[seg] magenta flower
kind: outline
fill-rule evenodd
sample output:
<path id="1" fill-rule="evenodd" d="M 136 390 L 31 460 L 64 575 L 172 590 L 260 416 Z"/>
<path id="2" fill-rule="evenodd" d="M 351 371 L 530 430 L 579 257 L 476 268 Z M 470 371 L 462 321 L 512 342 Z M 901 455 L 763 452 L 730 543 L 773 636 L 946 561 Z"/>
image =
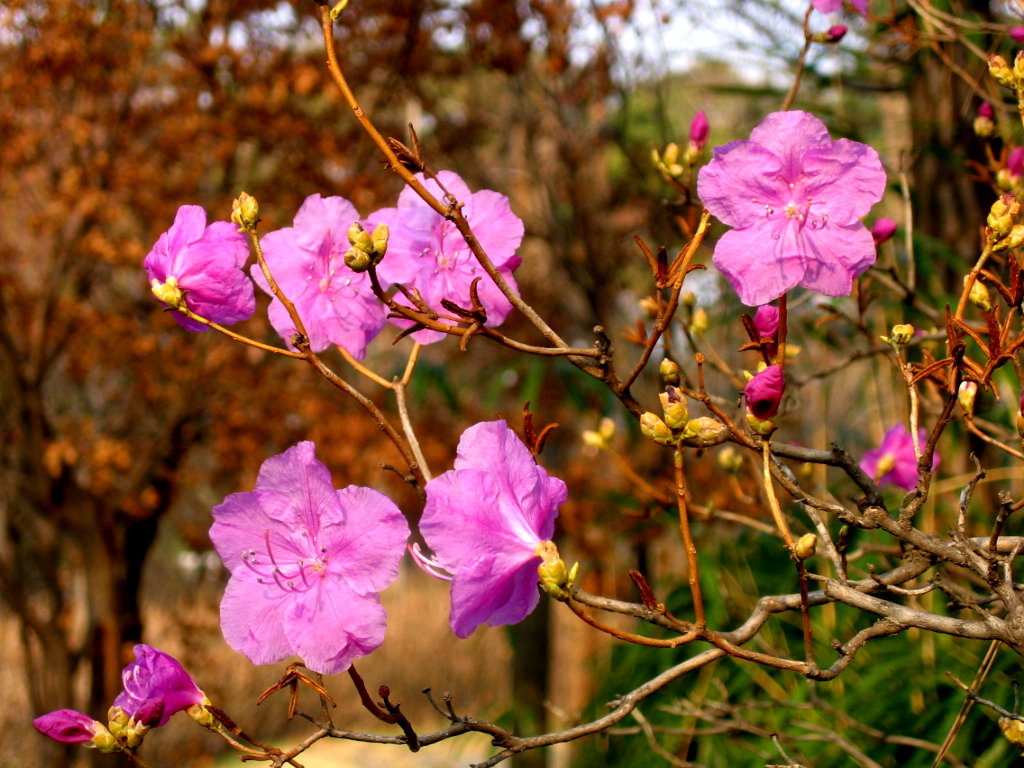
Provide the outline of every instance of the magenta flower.
<path id="1" fill-rule="evenodd" d="M 873 225 L 870 231 L 875 244 L 879 245 L 891 238 L 895 234 L 897 227 L 896 222 L 888 218 L 879 218 Z"/>
<path id="2" fill-rule="evenodd" d="M 341 346 L 358 359 L 364 358 L 366 347 L 383 328 L 386 322 L 386 309 L 372 292 L 369 275 L 352 271 L 345 263 L 344 256 L 349 247 L 348 230 L 360 218 L 353 204 L 341 197 L 322 198 L 318 193 L 306 198 L 295 216 L 293 226 L 268 233 L 261 242 L 270 272 L 287 298 L 293 302 L 307 332 L 311 349 L 318 353 L 332 344 Z M 288 345 L 296 332 L 295 326 L 283 304 L 274 297 L 268 312 L 271 323 Z M 258 264 L 252 267 L 252 277 L 265 292 L 271 293 L 268 283 Z"/>
<path id="3" fill-rule="evenodd" d="M 879 448 L 865 452 L 859 466 L 880 485 L 893 484 L 908 491 L 916 486 L 919 478 L 912 437 L 903 423 L 894 426 L 887 431 Z M 923 451 L 927 442 L 927 430 L 919 429 L 919 444 Z M 933 470 L 939 465 L 939 456 L 934 454 L 932 464 Z"/>
<path id="4" fill-rule="evenodd" d="M 822 13 L 829 13 L 839 10 L 842 6 L 842 0 L 812 0 L 812 6 L 818 11 Z M 859 13 L 866 16 L 868 11 L 868 0 L 850 0 L 850 5 Z"/>
<path id="5" fill-rule="evenodd" d="M 689 145 L 699 150 L 703 148 L 706 144 L 709 133 L 709 123 L 704 111 L 700 109 L 691 120 L 689 136 Z"/>
<path id="6" fill-rule="evenodd" d="M 764 421 L 773 417 L 778 411 L 785 388 L 785 377 L 779 365 L 770 365 L 760 372 L 747 382 L 744 392 L 748 410 L 760 421 Z"/>
<path id="7" fill-rule="evenodd" d="M 484 622 L 493 626 L 518 623 L 538 605 L 538 567 L 550 549 L 558 508 L 567 498 L 566 484 L 537 465 L 529 451 L 503 420 L 476 424 L 462 433 L 454 468 L 426 484 L 427 499 L 419 530 L 436 558 L 417 557 L 434 575 L 452 580 L 450 622 L 454 635 L 466 639 Z M 450 577 L 443 576 L 438 570 L 448 571 Z"/>
<path id="8" fill-rule="evenodd" d="M 231 494 L 212 511 L 215 521 L 210 532 L 212 542 L 231 574 L 221 606 L 221 626 L 228 644 L 257 664 L 269 664 L 297 654 L 312 671 L 329 674 L 345 671 L 355 658 L 369 654 L 383 643 L 387 619 L 377 594 L 395 579 L 409 533 L 408 525 L 395 503 L 374 489 L 352 486 L 335 491 L 328 468 L 316 459 L 314 443 L 303 442 L 263 462 L 253 491 Z"/>
<path id="9" fill-rule="evenodd" d="M 79 712 L 68 709 L 61 709 L 38 717 L 33 722 L 34 727 L 40 732 L 50 738 L 63 743 L 91 743 L 96 735 L 107 730 L 103 724 Z"/>
<path id="10" fill-rule="evenodd" d="M 430 308 L 445 316 L 452 316 L 441 304 L 444 298 L 466 309 L 471 307 L 470 287 L 475 278 L 482 278 L 478 285 L 479 300 L 486 311 L 488 326 L 499 326 L 511 311 L 511 304 L 484 271 L 454 225 L 432 209 L 409 187 L 400 194 L 397 208 L 382 209 L 369 217 L 371 226 L 384 223 L 390 227 L 390 239 L 387 253 L 377 270 L 382 280 L 417 290 Z M 517 289 L 512 274 L 521 260 L 515 253 L 522 240 L 524 229 L 522 222 L 511 210 L 507 196 L 488 190 L 473 193 L 458 175 L 448 170 L 437 173 L 440 181 L 463 205 L 462 211 L 479 241 L 499 272 L 512 288 Z M 424 329 L 412 335 L 422 343 L 431 343 L 445 337 L 441 332 Z M 420 173 L 417 177 L 436 198 L 441 199 L 443 194 L 436 181 L 425 179 Z M 408 328 L 412 322 L 398 319 L 392 322 Z"/>
<path id="11" fill-rule="evenodd" d="M 1018 44 L 1024 45 L 1024 26 L 1016 26 L 1009 29 L 1008 32 L 1009 36 Z"/>
<path id="12" fill-rule="evenodd" d="M 757 308 L 754 315 L 753 320 L 755 328 L 761 338 L 773 339 L 778 331 L 779 323 L 779 308 L 771 305 L 764 305 Z"/>
<path id="13" fill-rule="evenodd" d="M 144 267 L 149 277 L 152 290 L 159 300 L 171 307 L 185 306 L 195 314 L 213 322 L 226 325 L 246 320 L 254 313 L 255 301 L 253 285 L 242 270 L 249 254 L 246 240 L 233 223 L 219 221 L 206 226 L 206 212 L 199 206 L 186 205 L 180 207 L 171 228 L 162 234 L 144 261 Z M 175 311 L 174 317 L 181 326 L 190 331 L 202 332 L 210 329 L 206 326 Z"/>
<path id="14" fill-rule="evenodd" d="M 144 644 L 134 646 L 135 660 L 128 664 L 122 672 L 123 690 L 114 701 L 114 706 L 119 706 L 128 716 L 148 725 L 163 726 L 173 714 L 202 703 L 205 695 L 177 660 L 170 655 Z"/>
<path id="15" fill-rule="evenodd" d="M 716 245 L 713 259 L 746 304 L 753 306 L 768 303 L 798 285 L 831 296 L 842 296 L 851 292 L 853 280 L 876 260 L 876 248 L 861 219 L 884 193 L 886 177 L 876 151 L 867 145 L 843 139 L 833 142 L 820 119 L 801 111 L 771 113 L 752 131 L 750 140 L 732 142 L 714 149 L 713 160 L 700 171 L 697 191 L 709 211 L 733 229 L 723 235 Z"/>

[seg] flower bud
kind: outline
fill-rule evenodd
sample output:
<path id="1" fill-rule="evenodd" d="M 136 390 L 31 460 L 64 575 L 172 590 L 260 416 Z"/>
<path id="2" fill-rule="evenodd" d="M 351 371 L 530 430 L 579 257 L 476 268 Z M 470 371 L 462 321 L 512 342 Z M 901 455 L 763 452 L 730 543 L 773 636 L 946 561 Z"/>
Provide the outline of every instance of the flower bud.
<path id="1" fill-rule="evenodd" d="M 616 427 L 614 420 L 607 417 L 602 418 L 596 431 L 591 430 L 587 430 L 582 433 L 582 439 L 585 445 L 601 450 L 608 450 L 615 435 Z"/>
<path id="2" fill-rule="evenodd" d="M 666 390 L 658 395 L 663 409 L 664 420 L 669 428 L 675 430 L 681 429 L 689 419 L 688 408 L 684 397 L 676 387 L 670 385 Z"/>
<path id="3" fill-rule="evenodd" d="M 666 357 L 661 362 L 659 369 L 659 373 L 664 384 L 669 385 L 678 385 L 680 378 L 680 369 L 677 363 Z"/>
<path id="4" fill-rule="evenodd" d="M 200 725 L 211 730 L 216 730 L 216 725 L 217 721 L 210 710 L 206 706 L 212 703 L 205 695 L 200 703 L 191 705 L 185 712 Z"/>
<path id="5" fill-rule="evenodd" d="M 569 598 L 578 574 L 579 564 L 575 563 L 570 570 L 560 557 L 554 542 L 544 541 L 537 546 L 535 553 L 542 558 L 542 563 L 538 568 L 538 574 L 541 588 L 556 600 L 564 601 Z"/>
<path id="6" fill-rule="evenodd" d="M 697 296 L 692 290 L 685 290 L 681 295 L 680 302 L 683 306 L 691 309 L 695 307 L 697 303 Z"/>
<path id="7" fill-rule="evenodd" d="M 378 265 L 386 253 L 389 239 L 389 225 L 381 223 L 375 227 L 371 236 L 371 247 L 374 265 Z"/>
<path id="8" fill-rule="evenodd" d="M 776 423 L 771 419 L 761 420 L 748 410 L 746 413 L 746 420 L 750 428 L 756 433 L 764 437 L 770 436 L 777 428 Z"/>
<path id="9" fill-rule="evenodd" d="M 677 143 L 671 142 L 665 148 L 662 154 L 662 159 L 665 165 L 673 165 L 678 164 L 680 153 Z"/>
<path id="10" fill-rule="evenodd" d="M 704 308 L 698 307 L 693 312 L 690 325 L 692 332 L 699 336 L 704 334 L 708 329 L 710 324 L 707 312 Z"/>
<path id="11" fill-rule="evenodd" d="M 968 297 L 969 301 L 983 311 L 987 312 L 991 311 L 992 307 L 990 294 L 984 283 L 980 279 L 975 279 L 970 289 Z M 969 276 L 965 276 L 965 285 L 969 279 Z"/>
<path id="12" fill-rule="evenodd" d="M 354 247 L 360 250 L 369 251 L 372 247 L 371 235 L 365 231 L 365 228 L 357 221 L 352 223 L 348 230 L 347 235 L 349 243 Z"/>
<path id="13" fill-rule="evenodd" d="M 774 339 L 778 331 L 780 313 L 777 307 L 770 305 L 762 305 L 756 309 L 753 319 L 753 323 L 756 331 L 761 339 Z"/>
<path id="14" fill-rule="evenodd" d="M 1012 744 L 1019 748 L 1024 748 L 1024 722 L 1015 718 L 1001 717 L 998 721 L 998 725 L 1005 738 Z"/>
<path id="15" fill-rule="evenodd" d="M 648 319 L 656 319 L 659 314 L 659 303 L 655 297 L 648 295 L 641 299 L 638 303 L 639 308 Z"/>
<path id="16" fill-rule="evenodd" d="M 1007 234 L 1013 226 L 1015 216 L 1020 212 L 1020 205 L 1015 195 L 1011 194 L 1004 194 L 993 203 L 987 218 L 987 224 L 995 235 L 1001 236 Z"/>
<path id="17" fill-rule="evenodd" d="M 884 342 L 900 347 L 905 346 L 911 342 L 916 332 L 914 325 L 903 323 L 905 324 L 897 324 L 892 327 L 889 337 L 881 337 Z"/>
<path id="18" fill-rule="evenodd" d="M 119 749 L 119 745 L 115 736 L 108 730 L 104 728 L 98 728 L 90 743 L 101 753 L 111 753 Z"/>
<path id="19" fill-rule="evenodd" d="M 871 229 L 871 234 L 876 246 L 893 237 L 897 228 L 896 222 L 891 219 L 885 218 L 881 218 L 876 220 Z"/>
<path id="20" fill-rule="evenodd" d="M 973 381 L 962 381 L 958 389 L 958 402 L 961 407 L 968 416 L 973 416 L 974 408 L 978 387 L 977 383 Z"/>
<path id="21" fill-rule="evenodd" d="M 1024 242 L 1024 225 L 1016 224 L 1011 229 L 1009 234 L 993 246 L 993 251 L 1001 251 L 1020 247 Z"/>
<path id="22" fill-rule="evenodd" d="M 689 145 L 699 150 L 703 149 L 707 141 L 709 133 L 709 122 L 704 111 L 700 109 L 694 116 L 691 121 L 689 135 Z"/>
<path id="23" fill-rule="evenodd" d="M 645 412 L 640 419 L 641 432 L 645 436 L 662 445 L 671 445 L 676 441 L 672 431 L 665 423 L 662 419 L 652 412 Z"/>
<path id="24" fill-rule="evenodd" d="M 652 150 L 652 161 L 656 168 L 668 177 L 674 178 L 683 174 L 685 169 L 679 162 L 679 147 L 674 143 L 670 143 L 665 148 L 664 152 L 660 153 L 656 150 Z"/>
<path id="25" fill-rule="evenodd" d="M 1015 87 L 1013 76 L 1013 72 L 1009 67 L 1005 59 L 998 54 L 994 54 L 989 58 L 988 65 L 988 69 L 991 76 L 1002 85 L 1009 88 Z"/>
<path id="26" fill-rule="evenodd" d="M 172 309 L 179 309 L 186 306 L 183 292 L 178 285 L 176 278 L 170 276 L 165 283 L 161 283 L 154 277 L 151 282 L 151 289 L 156 298 Z"/>
<path id="27" fill-rule="evenodd" d="M 1008 35 L 1017 43 L 1024 46 L 1024 26 L 1016 26 L 1008 29 Z"/>
<path id="28" fill-rule="evenodd" d="M 720 444 L 728 439 L 729 429 L 725 425 L 713 418 L 704 416 L 686 422 L 682 437 L 686 445 L 694 447 L 709 447 Z"/>
<path id="29" fill-rule="evenodd" d="M 1015 87 L 1018 87 L 1024 80 L 1024 51 L 1018 51 L 1015 57 L 1012 73 L 1015 81 Z"/>
<path id="30" fill-rule="evenodd" d="M 730 474 L 737 474 L 741 471 L 743 464 L 742 456 L 734 447 L 730 445 L 718 452 L 717 459 L 720 468 Z"/>
<path id="31" fill-rule="evenodd" d="M 767 367 L 747 382 L 744 392 L 748 410 L 760 421 L 768 420 L 777 413 L 785 388 L 785 378 L 779 365 L 772 365 Z"/>
<path id="32" fill-rule="evenodd" d="M 344 255 L 345 264 L 351 269 L 356 272 L 364 272 L 369 269 L 372 263 L 372 257 L 368 251 L 360 249 L 355 245 L 346 251 Z"/>
<path id="33" fill-rule="evenodd" d="M 974 131 L 979 137 L 988 138 L 992 136 L 995 132 L 994 111 L 991 105 L 987 102 L 982 102 L 978 110 L 977 116 L 974 121 Z"/>
<path id="34" fill-rule="evenodd" d="M 800 537 L 794 546 L 793 554 L 798 560 L 803 561 L 808 559 L 814 555 L 816 551 L 817 536 L 813 533 L 807 533 Z"/>
<path id="35" fill-rule="evenodd" d="M 232 205 L 231 221 L 239 226 L 240 231 L 249 232 L 254 232 L 259 219 L 259 206 L 257 200 L 243 191 L 237 199 L 233 200 Z"/>
<path id="36" fill-rule="evenodd" d="M 1006 169 L 1011 179 L 1016 183 L 1024 174 L 1024 147 L 1017 146 L 1010 153 L 1007 160 Z"/>

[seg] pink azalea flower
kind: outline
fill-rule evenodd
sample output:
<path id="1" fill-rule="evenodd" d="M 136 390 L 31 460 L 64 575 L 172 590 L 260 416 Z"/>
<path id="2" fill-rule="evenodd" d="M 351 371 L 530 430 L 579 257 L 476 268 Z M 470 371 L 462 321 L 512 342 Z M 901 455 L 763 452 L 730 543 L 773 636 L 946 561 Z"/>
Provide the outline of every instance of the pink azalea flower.
<path id="1" fill-rule="evenodd" d="M 833 297 L 851 293 L 853 280 L 875 262 L 876 247 L 861 219 L 883 194 L 887 179 L 876 151 L 867 145 L 843 139 L 832 142 L 824 124 L 813 115 L 800 111 L 770 113 L 752 132 L 750 140 L 732 142 L 715 149 L 712 161 L 699 172 L 698 193 L 709 211 L 733 229 L 723 235 L 716 245 L 713 259 L 746 304 L 754 306 L 770 302 L 798 285 Z"/>
<path id="2" fill-rule="evenodd" d="M 62 709 L 45 714 L 35 719 L 32 724 L 38 731 L 52 739 L 64 743 L 91 743 L 96 735 L 107 730 L 103 724 L 79 712 L 68 709 Z"/>
<path id="3" fill-rule="evenodd" d="M 482 278 L 478 285 L 479 299 L 487 314 L 487 325 L 500 326 L 511 310 L 511 304 L 482 269 L 455 225 L 430 208 L 412 189 L 407 188 L 399 195 L 398 208 L 381 209 L 369 217 L 371 227 L 384 222 L 391 229 L 387 254 L 376 270 L 383 281 L 417 290 L 430 308 L 444 315 L 452 315 L 441 303 L 444 298 L 466 309 L 471 307 L 470 286 L 475 278 Z M 516 288 L 512 273 L 519 265 L 520 259 L 515 252 L 522 240 L 524 229 L 522 222 L 511 210 L 507 197 L 489 189 L 473 193 L 458 175 L 449 171 L 441 171 L 437 174 L 441 182 L 463 205 L 462 211 L 480 243 L 498 270 L 512 288 Z M 422 343 L 431 343 L 445 337 L 444 333 L 423 329 L 412 336 Z M 416 176 L 436 198 L 441 199 L 443 194 L 437 183 L 420 175 Z M 409 328 L 411 321 L 393 320 L 396 325 Z"/>
<path id="4" fill-rule="evenodd" d="M 893 484 L 908 491 L 916 486 L 919 478 L 912 437 L 906 427 L 901 423 L 894 426 L 887 431 L 879 448 L 865 452 L 859 466 L 880 485 Z M 927 432 L 923 429 L 919 429 L 919 444 L 923 450 L 927 442 Z M 932 470 L 939 465 L 939 455 L 933 455 Z"/>
<path id="5" fill-rule="evenodd" d="M 164 725 L 173 714 L 202 703 L 205 695 L 177 660 L 170 655 L 144 644 L 134 646 L 135 659 L 122 672 L 123 690 L 114 701 L 114 706 L 119 706 L 130 717 L 147 724 L 158 726 Z"/>
<path id="6" fill-rule="evenodd" d="M 297 654 L 311 670 L 328 675 L 346 670 L 355 658 L 369 654 L 383 643 L 387 619 L 377 594 L 394 580 L 410 532 L 396 504 L 374 489 L 352 486 L 335 491 L 328 468 L 316 459 L 314 443 L 303 442 L 263 462 L 253 491 L 231 494 L 212 511 L 215 521 L 210 532 L 212 542 L 231 574 L 221 606 L 221 625 L 227 643 L 257 664 L 269 664 Z"/>
<path id="7" fill-rule="evenodd" d="M 485 622 L 493 626 L 518 623 L 538 605 L 538 567 L 542 562 L 541 554 L 552 538 L 559 507 L 568 498 L 565 483 L 538 466 L 529 451 L 503 420 L 476 424 L 465 431 L 460 439 L 454 468 L 431 481 L 426 487 L 427 499 L 419 530 L 436 557 L 432 560 L 414 552 L 433 575 L 452 580 L 450 623 L 455 636 L 466 638 Z M 451 576 L 443 576 L 438 569 L 446 570 Z"/>
<path id="8" fill-rule="evenodd" d="M 255 301 L 253 285 L 242 270 L 249 254 L 247 241 L 234 224 L 220 221 L 206 226 L 206 212 L 199 206 L 186 205 L 180 207 L 171 228 L 160 236 L 143 263 L 154 294 L 168 306 L 185 306 L 195 314 L 218 324 L 232 324 L 249 318 L 254 313 Z M 202 332 L 210 329 L 206 326 L 175 311 L 174 317 L 181 326 L 190 331 Z"/>
<path id="9" fill-rule="evenodd" d="M 779 323 L 779 308 L 771 305 L 764 305 L 757 308 L 753 318 L 754 326 L 761 338 L 773 339 L 778 331 Z"/>
<path id="10" fill-rule="evenodd" d="M 369 275 L 352 271 L 345 263 L 344 256 L 349 247 L 348 230 L 360 218 L 356 209 L 348 200 L 337 196 L 325 198 L 315 194 L 306 198 L 295 217 L 293 226 L 268 233 L 261 242 L 270 272 L 285 295 L 295 306 L 308 334 L 311 349 L 318 353 L 332 344 L 341 346 L 358 359 L 364 358 L 366 347 L 383 328 L 386 322 L 386 309 L 372 292 Z M 296 329 L 284 305 L 274 297 L 268 312 L 271 324 L 289 346 Z M 252 277 L 264 291 L 273 295 L 258 263 L 252 267 Z"/>
<path id="11" fill-rule="evenodd" d="M 891 238 L 895 234 L 897 227 L 896 222 L 888 218 L 881 218 L 876 220 L 871 229 L 871 234 L 876 245 L 880 244 Z"/>
<path id="12" fill-rule="evenodd" d="M 760 372 L 747 382 L 744 393 L 748 409 L 760 422 L 774 417 L 778 411 L 785 388 L 785 377 L 779 365 L 770 365 Z"/>

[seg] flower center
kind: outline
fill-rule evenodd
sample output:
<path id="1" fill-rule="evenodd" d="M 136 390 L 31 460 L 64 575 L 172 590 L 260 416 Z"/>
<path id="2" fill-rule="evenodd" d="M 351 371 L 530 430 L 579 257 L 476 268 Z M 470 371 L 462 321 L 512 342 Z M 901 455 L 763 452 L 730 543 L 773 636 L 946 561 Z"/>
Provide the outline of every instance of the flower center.
<path id="1" fill-rule="evenodd" d="M 319 276 L 317 285 L 320 293 L 332 302 L 341 297 L 347 299 L 355 298 L 359 293 L 359 286 L 353 282 L 353 273 L 344 263 L 344 253 L 348 246 L 346 241 L 334 242 L 331 230 L 326 235 L 324 246 L 318 257 L 313 260 L 309 267 L 308 281 L 312 281 Z"/>
<path id="2" fill-rule="evenodd" d="M 783 198 L 787 200 L 782 207 L 783 218 L 780 220 L 785 224 L 794 223 L 799 231 L 806 226 L 813 230 L 823 229 L 828 223 L 828 214 L 819 209 L 826 204 L 826 200 L 816 199 L 811 195 L 806 194 L 805 185 L 801 182 L 788 182 L 780 177 L 779 181 L 786 186 Z M 764 203 L 764 218 L 770 220 L 777 215 L 776 205 L 770 203 Z M 777 232 L 773 235 L 773 239 L 781 239 L 781 233 Z M 819 207 L 818 214 L 811 209 Z M 758 205 L 759 200 L 755 199 L 751 201 Z"/>
<path id="3" fill-rule="evenodd" d="M 292 563 L 278 560 L 274 554 L 270 539 L 270 530 L 264 530 L 264 545 L 262 553 L 253 548 L 242 551 L 242 562 L 257 575 L 257 583 L 274 584 L 285 592 L 305 592 L 317 583 L 311 577 L 318 575 L 321 579 L 325 577 L 328 560 L 326 547 L 317 547 L 315 542 L 309 541 L 315 554 L 306 559 L 300 558 Z M 303 530 L 300 534 L 308 541 L 310 536 Z"/>

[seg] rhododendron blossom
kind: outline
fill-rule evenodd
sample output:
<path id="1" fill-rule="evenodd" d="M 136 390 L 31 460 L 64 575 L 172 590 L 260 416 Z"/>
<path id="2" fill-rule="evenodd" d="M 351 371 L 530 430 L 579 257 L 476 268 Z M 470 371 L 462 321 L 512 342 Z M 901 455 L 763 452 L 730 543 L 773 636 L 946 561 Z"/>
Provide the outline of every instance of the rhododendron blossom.
<path id="1" fill-rule="evenodd" d="M 409 534 L 408 525 L 395 503 L 374 489 L 352 486 L 335 491 L 328 468 L 316 458 L 313 442 L 303 442 L 263 462 L 253 491 L 232 494 L 212 510 L 215 521 L 209 535 L 231 575 L 221 606 L 221 625 L 227 643 L 257 664 L 269 664 L 297 654 L 312 671 L 329 674 L 345 671 L 354 659 L 374 651 L 383 642 L 387 620 L 378 593 L 394 580 Z"/>
<path id="2" fill-rule="evenodd" d="M 887 431 L 879 448 L 865 452 L 859 466 L 880 485 L 893 484 L 908 491 L 913 489 L 917 484 L 919 477 L 912 436 L 904 425 L 900 422 Z M 920 428 L 918 433 L 920 449 L 924 451 L 927 441 L 927 432 Z M 939 465 L 939 455 L 933 455 L 932 470 Z"/>
<path id="3" fill-rule="evenodd" d="M 419 530 L 436 558 L 417 556 L 433 574 L 445 578 L 438 569 L 449 572 L 452 583 L 450 622 L 454 634 L 465 639 L 485 622 L 493 626 L 518 623 L 538 605 L 538 567 L 549 558 L 554 548 L 550 541 L 559 507 L 568 498 L 565 483 L 542 469 L 504 420 L 476 424 L 462 433 L 454 468 L 426 484 L 427 499 Z"/>
<path id="4" fill-rule="evenodd" d="M 177 660 L 171 656 L 148 645 L 139 644 L 134 647 L 136 659 L 127 665 L 122 673 L 123 690 L 114 701 L 114 706 L 119 706 L 128 716 L 152 725 L 163 726 L 173 714 L 203 702 L 204 694 Z M 157 721 L 151 723 L 154 714 Z"/>
<path id="5" fill-rule="evenodd" d="M 476 278 L 482 278 L 477 287 L 479 300 L 487 315 L 487 326 L 501 325 L 511 310 L 511 303 L 482 268 L 454 224 L 435 211 L 408 186 L 400 195 L 397 208 L 381 209 L 369 217 L 371 227 L 384 222 L 391 229 L 387 253 L 377 270 L 382 280 L 418 291 L 428 307 L 441 314 L 451 317 L 451 312 L 443 307 L 442 300 L 446 299 L 465 309 L 472 307 L 470 286 Z M 524 233 L 522 221 L 512 212 L 507 197 L 489 189 L 473 193 L 458 175 L 448 170 L 437 173 L 440 183 L 462 204 L 462 211 L 480 244 L 507 283 L 516 291 L 512 274 L 521 260 L 516 254 Z M 429 343 L 445 338 L 442 332 L 425 329 L 412 334 L 420 343 Z M 418 178 L 436 199 L 443 199 L 444 193 L 436 182 L 418 174 Z M 395 319 L 397 325 L 408 328 L 412 321 Z"/>
<path id="6" fill-rule="evenodd" d="M 63 743 L 80 743 L 85 744 L 93 741 L 96 736 L 108 730 L 103 724 L 79 712 L 69 709 L 61 709 L 38 717 L 32 722 L 36 729 L 50 738 Z"/>
<path id="7" fill-rule="evenodd" d="M 206 226 L 206 213 L 200 206 L 184 205 L 179 208 L 172 227 L 161 235 L 144 261 L 144 267 L 150 279 L 151 289 L 158 299 L 173 308 L 185 307 L 195 314 L 218 324 L 233 324 L 249 318 L 255 310 L 254 287 L 242 269 L 249 256 L 247 241 L 234 224 L 222 220 Z M 174 316 L 178 323 L 187 330 L 201 332 L 209 330 L 208 326 L 175 311 Z"/>
<path id="8" fill-rule="evenodd" d="M 284 294 L 294 305 L 307 333 L 311 349 L 318 353 L 333 344 L 343 347 L 356 358 L 363 359 L 367 345 L 382 329 L 387 321 L 385 308 L 372 292 L 369 274 L 355 272 L 346 265 L 343 257 L 349 248 L 348 229 L 361 218 L 352 203 L 341 197 L 324 197 L 314 194 L 306 198 L 294 218 L 293 226 L 270 232 L 262 238 L 261 243 L 270 272 Z M 295 324 L 281 301 L 274 297 L 268 311 L 271 324 L 288 344 L 296 333 Z M 252 276 L 264 291 L 271 293 L 269 285 L 259 265 L 253 265 Z"/>
<path id="9" fill-rule="evenodd" d="M 698 194 L 709 211 L 732 229 L 721 237 L 715 248 L 713 262 L 724 273 L 744 303 L 753 306 L 772 301 L 798 285 L 833 297 L 851 293 L 853 279 L 876 261 L 875 243 L 861 219 L 884 193 L 886 178 L 876 150 L 864 144 L 843 139 L 832 141 L 824 124 L 813 115 L 800 111 L 770 113 L 752 132 L 750 140 L 737 141 L 715 148 L 712 161 L 701 170 L 698 179 Z"/>
<path id="10" fill-rule="evenodd" d="M 785 377 L 779 365 L 772 365 L 767 367 L 748 381 L 744 390 L 744 394 L 749 411 L 759 420 L 764 421 L 773 417 L 778 411 L 785 388 Z"/>

